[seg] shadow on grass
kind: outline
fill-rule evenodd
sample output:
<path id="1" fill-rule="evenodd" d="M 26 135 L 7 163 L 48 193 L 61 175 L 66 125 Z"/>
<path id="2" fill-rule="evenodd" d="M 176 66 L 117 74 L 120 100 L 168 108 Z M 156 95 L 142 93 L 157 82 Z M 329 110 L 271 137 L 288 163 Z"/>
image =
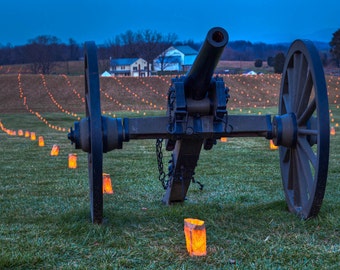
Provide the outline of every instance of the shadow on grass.
<path id="1" fill-rule="evenodd" d="M 299 219 L 292 214 L 288 212 L 285 201 L 274 201 L 271 202 L 253 205 L 247 205 L 239 203 L 233 204 L 222 204 L 213 202 L 204 204 L 188 203 L 189 202 L 167 206 L 163 205 L 159 202 L 151 203 L 146 207 L 122 207 L 110 204 L 104 205 L 104 212 L 103 227 L 109 227 L 119 231 L 128 228 L 137 228 L 141 226 L 157 226 L 162 227 L 162 224 L 166 224 L 172 227 L 182 227 L 184 218 L 189 217 L 198 218 L 211 221 L 215 224 L 219 224 L 223 227 L 228 225 L 232 220 L 235 226 L 239 225 L 253 227 L 257 224 L 261 224 L 265 220 L 274 218 L 283 222 L 287 222 L 287 217 L 291 216 L 293 220 Z M 51 216 L 48 221 L 58 224 L 69 225 L 75 224 L 92 225 L 90 217 L 90 207 L 87 209 L 75 209 L 59 216 Z M 251 219 L 252 224 L 248 223 Z"/>

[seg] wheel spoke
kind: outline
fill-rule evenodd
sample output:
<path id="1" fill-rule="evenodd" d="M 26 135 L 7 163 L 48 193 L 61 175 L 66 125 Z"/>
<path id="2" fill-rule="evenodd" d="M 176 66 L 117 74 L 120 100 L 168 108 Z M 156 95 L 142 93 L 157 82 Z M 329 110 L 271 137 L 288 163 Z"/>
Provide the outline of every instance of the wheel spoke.
<path id="1" fill-rule="evenodd" d="M 297 58 L 298 64 L 296 68 L 296 74 L 298 77 L 296 80 L 296 89 L 304 89 L 305 83 L 306 85 L 308 70 L 308 64 L 305 57 L 302 53 L 298 53 L 300 54 L 294 54 L 300 56 Z M 304 91 L 297 91 L 296 94 L 294 105 L 294 112 L 298 112 L 299 107 L 301 101 L 304 101 Z M 307 103 L 309 99 L 309 95 L 307 101 Z"/>
<path id="2" fill-rule="evenodd" d="M 293 57 L 293 66 L 294 64 L 293 73 L 294 77 L 293 82 L 293 89 L 294 91 L 295 92 L 291 93 L 293 100 L 292 101 L 292 106 L 293 112 L 296 112 L 297 106 L 297 101 L 300 100 L 300 93 L 296 90 L 300 88 L 301 81 L 303 78 L 301 76 L 302 63 L 302 59 L 303 55 L 300 53 L 295 53 Z M 294 93 L 294 95 L 292 95 L 293 93 Z"/>
<path id="3" fill-rule="evenodd" d="M 316 109 L 316 100 L 314 97 L 311 102 L 309 104 L 306 109 L 298 119 L 297 122 L 298 126 L 302 126 L 306 125 L 307 122 L 311 117 Z"/>
<path id="4" fill-rule="evenodd" d="M 288 178 L 288 174 L 285 173 L 288 172 L 288 168 L 289 169 L 287 164 L 289 164 L 290 156 L 290 149 L 285 147 L 281 146 L 279 152 L 280 150 L 280 155 L 283 156 L 282 161 L 282 165 L 286 167 L 285 168 L 283 175 L 283 178 L 287 179 Z"/>
<path id="5" fill-rule="evenodd" d="M 283 102 L 286 109 L 287 114 L 288 113 L 292 112 L 291 105 L 289 99 L 289 95 L 290 94 L 286 93 L 282 95 L 283 99 Z"/>
<path id="6" fill-rule="evenodd" d="M 291 151 L 291 155 L 290 159 L 289 170 L 288 189 L 291 190 L 291 194 L 292 198 L 291 199 L 293 203 L 294 207 L 299 206 L 301 206 L 301 199 L 299 183 L 299 171 L 296 165 L 298 161 L 298 157 L 295 150 Z"/>
<path id="7" fill-rule="evenodd" d="M 287 69 L 288 85 L 288 94 L 290 107 L 291 111 L 289 112 L 292 112 L 294 101 L 294 92 L 296 91 L 295 86 L 295 75 L 294 68 L 292 67 Z"/>
<path id="8" fill-rule="evenodd" d="M 296 151 L 297 157 L 296 156 L 297 163 L 300 168 L 301 169 L 296 170 L 297 174 L 295 181 L 296 181 L 296 185 L 294 186 L 295 190 L 294 191 L 294 196 L 299 197 L 294 200 L 297 203 L 296 206 L 304 208 L 308 202 L 310 198 L 310 192 L 308 184 L 309 182 L 310 170 L 308 170 L 306 166 L 308 165 L 300 154 L 302 154 L 298 151 Z"/>
<path id="9" fill-rule="evenodd" d="M 298 147 L 301 148 L 301 149 L 306 156 L 305 155 L 306 160 L 310 162 L 314 169 L 315 171 L 317 167 L 317 156 L 314 152 L 312 148 L 308 142 L 305 138 L 300 138 L 298 141 Z"/>
<path id="10" fill-rule="evenodd" d="M 285 188 L 290 201 L 293 206 L 297 212 L 301 211 L 307 207 L 310 200 L 313 195 L 314 189 L 314 176 L 313 176 L 317 166 L 317 158 L 310 146 L 305 138 L 301 138 L 298 140 L 297 149 L 292 149 L 286 148 L 284 152 L 281 153 L 285 155 L 284 156 L 283 161 L 281 165 L 283 169 L 282 172 L 282 176 Z"/>
<path id="11" fill-rule="evenodd" d="M 299 140 L 297 152 L 298 156 L 299 171 L 301 172 L 299 182 L 301 182 L 301 186 L 306 193 L 307 190 L 308 194 L 311 194 L 313 190 L 313 185 L 314 177 L 313 177 L 316 167 L 316 160 L 317 160 L 315 155 L 308 143 L 305 139 L 301 139 L 303 140 Z"/>
<path id="12" fill-rule="evenodd" d="M 313 83 L 311 73 L 309 72 L 308 71 L 306 79 L 304 82 L 304 86 L 303 84 L 302 89 L 298 106 L 296 111 L 297 117 L 300 117 L 306 108 L 310 99 L 311 93 L 313 87 Z"/>
<path id="13" fill-rule="evenodd" d="M 301 207 L 307 199 L 306 192 L 307 190 L 305 170 L 300 169 L 301 164 L 301 160 L 300 153 L 295 150 L 291 152 L 291 154 L 289 164 L 289 169 L 287 183 L 287 189 L 291 203 L 295 210 L 299 212 Z"/>
<path id="14" fill-rule="evenodd" d="M 298 130 L 298 134 L 301 135 L 308 135 L 317 136 L 318 134 L 318 130 L 307 129 L 303 128 L 299 128 Z"/>
<path id="15" fill-rule="evenodd" d="M 281 171 L 284 188 L 288 193 L 286 194 L 290 197 L 289 200 L 293 201 L 293 166 L 293 162 L 291 158 L 291 150 L 287 148 L 284 147 L 280 147 L 280 154 L 286 157 L 281 161 Z"/>
<path id="16" fill-rule="evenodd" d="M 283 162 L 288 162 L 290 158 L 290 150 L 291 152 L 290 148 L 285 147 L 281 147 L 281 154 L 283 158 Z"/>

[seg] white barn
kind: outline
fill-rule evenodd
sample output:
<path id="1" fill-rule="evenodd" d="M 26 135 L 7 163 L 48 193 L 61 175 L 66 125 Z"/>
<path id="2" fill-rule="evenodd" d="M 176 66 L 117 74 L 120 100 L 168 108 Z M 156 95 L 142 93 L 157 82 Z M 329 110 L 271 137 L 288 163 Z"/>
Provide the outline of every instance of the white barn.
<path id="1" fill-rule="evenodd" d="M 154 71 L 185 71 L 189 70 L 193 63 L 198 53 L 198 52 L 189 46 L 171 46 L 157 57 L 153 61 L 153 65 Z"/>

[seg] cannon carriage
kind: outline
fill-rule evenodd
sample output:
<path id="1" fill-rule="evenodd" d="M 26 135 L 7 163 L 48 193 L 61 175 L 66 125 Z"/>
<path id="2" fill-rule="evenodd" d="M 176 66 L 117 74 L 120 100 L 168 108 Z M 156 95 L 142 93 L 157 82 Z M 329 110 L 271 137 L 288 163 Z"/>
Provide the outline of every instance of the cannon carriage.
<path id="1" fill-rule="evenodd" d="M 165 191 L 163 202 L 168 205 L 184 201 L 189 187 L 193 179 L 201 149 L 210 150 L 220 137 L 261 137 L 273 141 L 279 148 L 280 164 L 283 187 L 289 210 L 304 219 L 316 216 L 320 210 L 326 187 L 329 153 L 329 116 L 327 90 L 322 66 L 317 50 L 310 41 L 295 40 L 289 49 L 284 66 L 279 99 L 278 115 L 229 115 L 227 109 L 229 90 L 225 86 L 223 79 L 213 74 L 222 53 L 228 42 L 228 33 L 224 28 L 216 27 L 210 30 L 192 67 L 185 76 L 173 79 L 168 94 L 167 115 L 156 117 L 124 118 L 112 118 L 101 115 L 99 81 L 96 46 L 93 41 L 85 43 L 85 75 L 86 117 L 75 123 L 68 136 L 75 147 L 88 153 L 91 219 L 93 223 L 101 223 L 103 218 L 102 168 L 103 153 L 122 148 L 124 143 L 130 140 L 147 139 L 156 139 L 158 146 L 165 139 L 166 150 L 172 152 L 167 181 L 164 185 Z"/>

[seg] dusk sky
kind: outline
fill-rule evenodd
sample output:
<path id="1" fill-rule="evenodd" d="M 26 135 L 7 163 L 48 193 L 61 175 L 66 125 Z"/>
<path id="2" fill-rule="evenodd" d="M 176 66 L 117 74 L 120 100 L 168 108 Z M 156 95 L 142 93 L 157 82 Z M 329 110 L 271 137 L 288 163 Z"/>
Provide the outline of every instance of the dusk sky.
<path id="1" fill-rule="evenodd" d="M 253 42 L 263 41 L 268 43 L 285 42 L 290 42 L 297 38 L 305 38 L 322 41 L 329 42 L 334 32 L 340 28 L 340 0 L 286 0 L 282 1 L 264 0 L 175 0 L 168 1 L 136 0 L 60 0 L 56 1 L 36 0 L 0 0 L 0 46 L 9 43 L 13 45 L 24 45 L 29 40 L 41 35 L 51 35 L 59 38 L 66 44 L 71 37 L 79 43 L 89 40 L 93 40 L 98 44 L 102 44 L 120 34 L 130 30 L 134 31 L 150 29 L 164 34 L 171 33 L 176 33 L 180 42 L 191 39 L 195 41 L 202 41 L 211 27 L 218 26 L 224 27 L 228 31 L 230 40 L 247 40 Z"/>

